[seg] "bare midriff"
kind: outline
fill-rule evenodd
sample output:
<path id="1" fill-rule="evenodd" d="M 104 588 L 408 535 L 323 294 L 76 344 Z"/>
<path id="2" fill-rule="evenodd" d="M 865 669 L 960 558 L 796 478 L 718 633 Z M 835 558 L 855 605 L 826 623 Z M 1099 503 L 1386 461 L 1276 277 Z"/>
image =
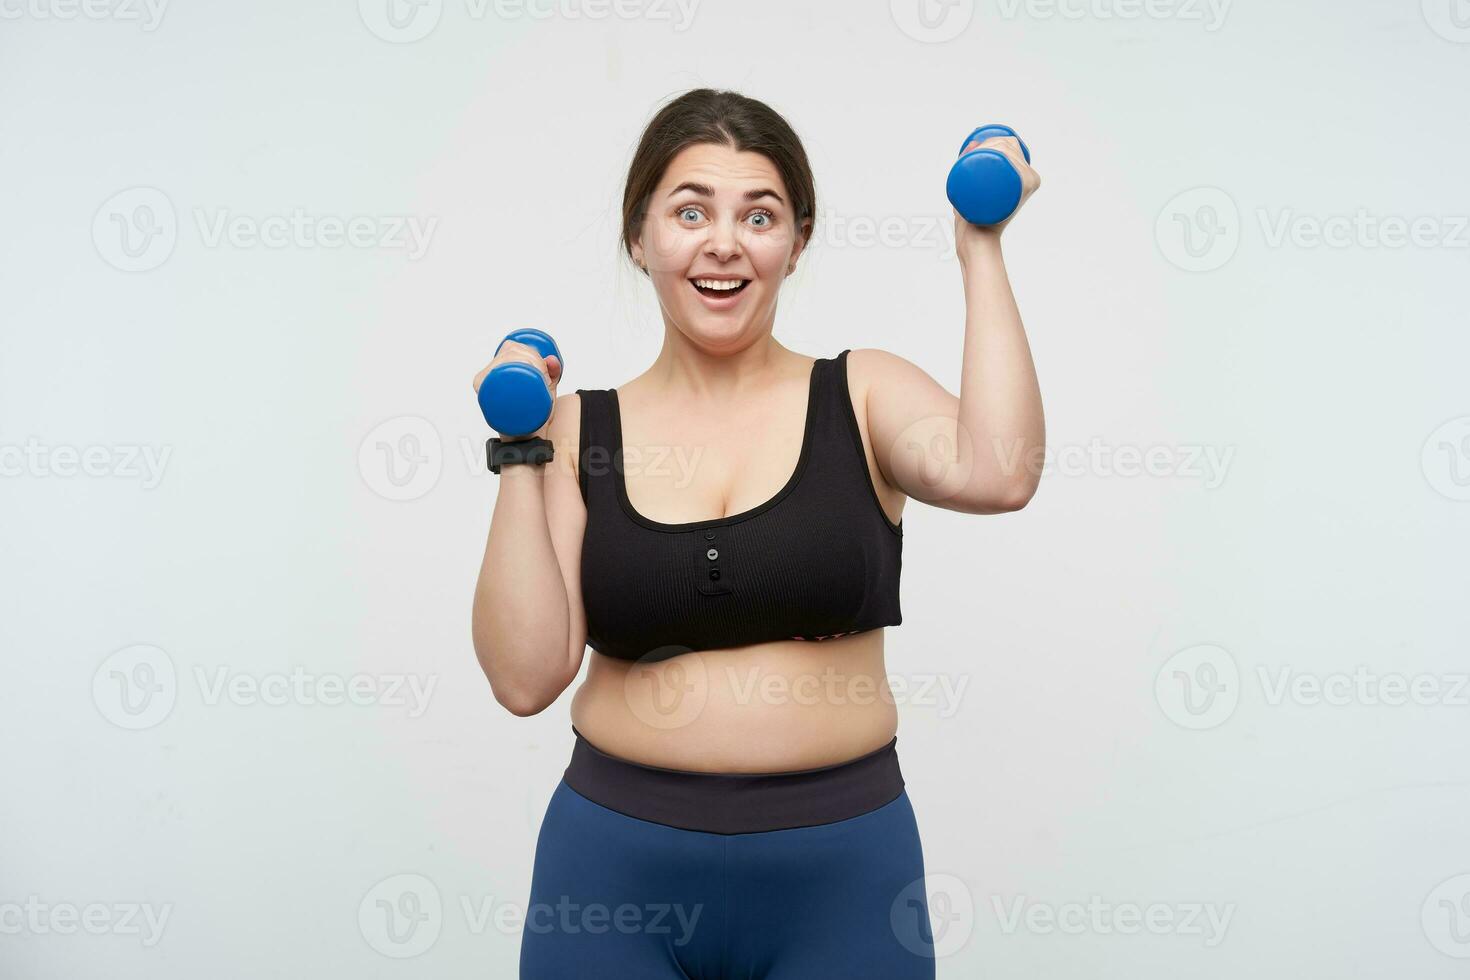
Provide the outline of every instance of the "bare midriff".
<path id="1" fill-rule="evenodd" d="M 572 723 L 593 746 L 612 755 L 651 766 L 703 772 L 779 772 L 816 768 L 854 759 L 885 746 L 897 732 L 897 713 L 884 666 L 883 628 L 820 640 L 791 640 L 688 653 L 650 664 L 624 661 L 588 650 L 589 672 L 570 704 Z"/>

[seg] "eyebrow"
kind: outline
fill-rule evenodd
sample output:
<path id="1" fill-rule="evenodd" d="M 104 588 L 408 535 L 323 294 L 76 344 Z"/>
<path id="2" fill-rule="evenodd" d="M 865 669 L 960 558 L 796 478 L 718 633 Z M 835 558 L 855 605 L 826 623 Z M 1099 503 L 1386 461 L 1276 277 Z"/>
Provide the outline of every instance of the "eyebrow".
<path id="1" fill-rule="evenodd" d="M 683 191 L 688 191 L 706 197 L 713 197 L 715 192 L 707 185 L 687 181 L 677 185 L 670 193 L 671 197 Z M 766 188 L 747 190 L 742 197 L 746 200 L 751 201 L 767 197 L 772 198 L 781 204 L 785 204 L 784 199 L 772 189 Z"/>

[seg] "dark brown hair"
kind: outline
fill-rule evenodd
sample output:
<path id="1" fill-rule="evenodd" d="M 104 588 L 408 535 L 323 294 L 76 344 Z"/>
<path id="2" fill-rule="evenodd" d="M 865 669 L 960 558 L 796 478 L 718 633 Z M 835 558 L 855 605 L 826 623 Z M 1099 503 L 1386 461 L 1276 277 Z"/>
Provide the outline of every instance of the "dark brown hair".
<path id="1" fill-rule="evenodd" d="M 815 185 L 805 150 L 793 129 L 780 114 L 761 101 L 734 92 L 702 88 L 682 93 L 660 109 L 644 129 L 629 169 L 622 206 L 624 248 L 631 258 L 633 242 L 639 237 L 648 202 L 672 159 L 687 146 L 706 143 L 732 146 L 735 150 L 761 153 L 772 162 L 790 194 L 799 232 L 808 240 L 815 214 Z"/>

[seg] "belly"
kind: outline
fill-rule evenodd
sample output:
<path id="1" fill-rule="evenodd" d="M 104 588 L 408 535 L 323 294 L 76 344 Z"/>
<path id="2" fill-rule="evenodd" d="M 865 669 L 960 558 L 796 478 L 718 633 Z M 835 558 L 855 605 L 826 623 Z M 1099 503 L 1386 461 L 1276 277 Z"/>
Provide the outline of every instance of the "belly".
<path id="1" fill-rule="evenodd" d="M 861 633 L 818 641 L 783 641 L 722 650 L 694 652 L 647 665 L 620 661 L 590 651 L 589 674 L 574 696 L 571 708 L 572 723 L 597 749 L 648 765 L 706 772 L 779 772 L 841 763 L 884 746 L 896 733 L 897 713 L 885 673 L 882 628 Z"/>

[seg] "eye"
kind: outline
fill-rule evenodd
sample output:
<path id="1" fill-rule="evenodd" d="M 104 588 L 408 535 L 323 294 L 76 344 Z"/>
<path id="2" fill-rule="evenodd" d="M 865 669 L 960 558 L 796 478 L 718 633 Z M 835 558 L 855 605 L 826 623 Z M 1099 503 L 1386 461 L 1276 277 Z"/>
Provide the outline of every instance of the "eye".
<path id="1" fill-rule="evenodd" d="M 774 215 L 768 211 L 763 210 L 754 212 L 750 215 L 750 219 L 756 228 L 765 228 L 770 226 L 774 220 Z"/>
<path id="2" fill-rule="evenodd" d="M 679 208 L 678 215 L 680 220 L 690 224 L 697 221 L 702 217 L 702 213 L 698 208 L 690 206 Z"/>

